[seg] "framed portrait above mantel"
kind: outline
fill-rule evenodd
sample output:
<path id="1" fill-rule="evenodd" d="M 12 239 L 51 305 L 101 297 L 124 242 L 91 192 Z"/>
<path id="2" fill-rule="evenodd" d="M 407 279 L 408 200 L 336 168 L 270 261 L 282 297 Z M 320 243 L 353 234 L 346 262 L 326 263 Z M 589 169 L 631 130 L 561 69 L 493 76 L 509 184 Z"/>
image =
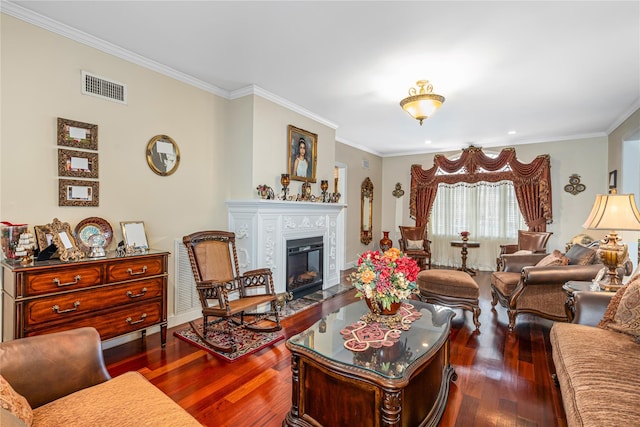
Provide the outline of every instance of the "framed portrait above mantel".
<path id="1" fill-rule="evenodd" d="M 314 183 L 316 182 L 317 156 L 317 145 L 318 137 L 317 135 L 289 124 L 288 128 L 287 151 L 287 170 L 291 180 L 304 181 Z"/>

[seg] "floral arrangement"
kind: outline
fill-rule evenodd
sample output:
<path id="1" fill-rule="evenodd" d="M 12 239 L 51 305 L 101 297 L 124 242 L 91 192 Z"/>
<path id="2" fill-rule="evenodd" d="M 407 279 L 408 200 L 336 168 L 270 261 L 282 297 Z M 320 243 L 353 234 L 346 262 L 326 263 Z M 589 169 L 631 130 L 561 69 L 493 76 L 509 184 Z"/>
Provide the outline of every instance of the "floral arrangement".
<path id="1" fill-rule="evenodd" d="M 357 271 L 350 274 L 351 281 L 357 290 L 356 296 L 380 302 L 383 309 L 390 309 L 391 303 L 398 303 L 407 298 L 412 294 L 418 292 L 416 281 L 420 268 L 415 260 L 403 254 L 399 249 L 393 247 L 383 253 L 376 251 L 363 252 L 358 261 Z"/>
<path id="2" fill-rule="evenodd" d="M 468 231 L 462 231 L 460 234 L 463 238 L 468 237 L 470 234 L 470 232 Z"/>

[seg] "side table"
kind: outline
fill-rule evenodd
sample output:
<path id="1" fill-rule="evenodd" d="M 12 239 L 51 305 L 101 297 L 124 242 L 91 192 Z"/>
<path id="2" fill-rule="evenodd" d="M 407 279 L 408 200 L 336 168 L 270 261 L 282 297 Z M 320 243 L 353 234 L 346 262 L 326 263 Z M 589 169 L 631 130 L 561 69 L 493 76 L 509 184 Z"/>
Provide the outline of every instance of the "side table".
<path id="1" fill-rule="evenodd" d="M 481 246 L 479 242 L 460 240 L 462 241 L 451 241 L 450 243 L 452 247 L 458 247 L 462 248 L 461 251 L 461 267 L 456 270 L 461 271 L 468 273 L 473 276 L 476 274 L 476 271 L 470 268 L 468 268 L 466 262 L 467 262 L 468 248 L 477 248 Z"/>
<path id="2" fill-rule="evenodd" d="M 574 294 L 576 291 L 603 292 L 610 295 L 611 298 L 616 292 L 607 292 L 599 290 L 592 290 L 593 283 L 588 281 L 568 281 L 562 287 L 566 294 L 565 308 L 565 312 L 567 316 L 569 322 L 572 322 L 575 316 L 575 299 Z"/>

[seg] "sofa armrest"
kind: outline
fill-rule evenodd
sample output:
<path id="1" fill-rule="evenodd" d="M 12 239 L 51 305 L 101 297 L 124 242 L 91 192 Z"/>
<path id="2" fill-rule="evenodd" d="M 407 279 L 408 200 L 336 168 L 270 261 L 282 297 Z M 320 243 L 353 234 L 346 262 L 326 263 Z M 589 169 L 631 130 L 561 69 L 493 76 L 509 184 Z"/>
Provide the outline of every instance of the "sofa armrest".
<path id="1" fill-rule="evenodd" d="M 576 291 L 574 294 L 574 305 L 575 311 L 572 323 L 575 323 L 592 326 L 596 326 L 602 319 L 612 297 L 610 293 L 602 292 Z"/>
<path id="2" fill-rule="evenodd" d="M 25 397 L 31 406 L 35 408 L 77 391 L 106 381 L 111 378 L 104 363 L 100 336 L 94 328 L 85 327 L 72 330 L 24 338 L 0 343 L 0 371 L 4 377 L 18 393 Z"/>
<path id="3" fill-rule="evenodd" d="M 569 281 L 590 281 L 595 278 L 602 265 L 594 264 L 588 265 L 579 265 L 551 266 L 539 267 L 531 266 L 523 268 L 522 273 L 523 281 L 525 285 L 536 284 L 563 284 Z"/>
<path id="4" fill-rule="evenodd" d="M 534 266 L 542 259 L 548 255 L 546 254 L 524 254 L 520 255 L 512 254 L 506 254 L 501 256 L 502 262 L 502 271 L 509 272 L 516 272 L 520 273 L 524 267 L 530 266 Z"/>

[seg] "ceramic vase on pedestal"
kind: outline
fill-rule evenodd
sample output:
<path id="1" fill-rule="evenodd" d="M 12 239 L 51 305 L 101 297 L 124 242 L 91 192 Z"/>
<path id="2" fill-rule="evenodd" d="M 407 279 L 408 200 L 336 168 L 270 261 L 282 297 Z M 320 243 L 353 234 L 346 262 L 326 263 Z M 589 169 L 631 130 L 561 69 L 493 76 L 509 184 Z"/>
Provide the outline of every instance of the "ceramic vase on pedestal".
<path id="1" fill-rule="evenodd" d="M 389 237 L 389 231 L 383 231 L 383 238 L 380 240 L 379 245 L 380 243 L 380 248 L 383 252 L 388 250 L 392 247 L 393 243 L 391 239 Z"/>

